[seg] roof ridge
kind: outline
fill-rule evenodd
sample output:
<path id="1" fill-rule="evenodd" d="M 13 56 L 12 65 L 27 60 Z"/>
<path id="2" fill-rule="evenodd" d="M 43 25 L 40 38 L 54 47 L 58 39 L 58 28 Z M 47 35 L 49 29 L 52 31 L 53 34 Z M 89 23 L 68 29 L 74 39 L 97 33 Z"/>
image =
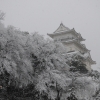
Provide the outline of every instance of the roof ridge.
<path id="1" fill-rule="evenodd" d="M 54 33 L 58 33 L 64 31 L 69 31 L 70 29 L 64 25 L 63 25 L 62 21 L 59 27 L 58 27 L 56 31 L 52 32 Z"/>

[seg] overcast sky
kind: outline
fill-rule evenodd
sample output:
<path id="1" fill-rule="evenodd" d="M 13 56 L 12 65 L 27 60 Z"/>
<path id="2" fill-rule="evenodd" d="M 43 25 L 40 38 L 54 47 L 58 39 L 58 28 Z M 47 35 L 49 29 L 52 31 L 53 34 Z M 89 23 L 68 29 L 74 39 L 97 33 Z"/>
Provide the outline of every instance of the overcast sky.
<path id="1" fill-rule="evenodd" d="M 4 26 L 11 25 L 21 29 L 22 31 L 37 32 L 40 34 L 45 36 L 47 33 L 51 33 L 55 31 L 57 29 L 61 22 L 67 27 L 71 28 L 69 29 L 75 28 L 76 31 L 80 33 L 86 40 L 85 42 L 84 42 L 86 46 L 91 52 L 92 59 L 96 61 L 98 63 L 92 68 L 100 70 L 100 0 L 0 0 L 0 10 L 1 10 L 6 13 L 5 20 L 2 22 L 6 25 Z"/>

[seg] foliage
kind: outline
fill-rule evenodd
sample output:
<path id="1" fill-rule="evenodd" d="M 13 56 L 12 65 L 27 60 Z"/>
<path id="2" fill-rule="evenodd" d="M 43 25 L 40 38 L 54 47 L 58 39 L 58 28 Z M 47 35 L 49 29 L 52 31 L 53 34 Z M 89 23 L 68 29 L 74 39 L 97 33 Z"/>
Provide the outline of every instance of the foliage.
<path id="1" fill-rule="evenodd" d="M 89 77 L 90 76 L 95 79 L 100 79 L 100 72 L 96 71 L 97 70 L 93 70 L 89 73 Z"/>
<path id="2" fill-rule="evenodd" d="M 49 75 L 53 75 L 54 74 L 54 76 L 50 82 L 51 82 L 54 80 L 56 84 L 57 84 L 62 88 L 60 89 L 64 89 L 65 88 L 61 85 L 65 84 L 65 79 L 64 82 L 61 83 L 61 78 L 62 80 L 64 76 L 66 79 L 65 75 L 59 74 L 53 73 L 52 70 L 63 70 L 68 72 L 68 67 L 70 67 L 66 64 L 66 60 L 61 53 L 63 51 L 59 51 L 59 47 L 60 49 L 62 44 L 52 42 L 52 41 L 49 42 L 45 40 L 39 35 L 35 33 L 35 34 L 31 36 L 28 33 L 27 35 L 13 27 L 14 26 L 8 26 L 8 27 L 1 30 L 0 35 L 0 66 L 0 72 L 1 78 L 3 75 L 3 80 L 6 80 L 7 78 L 7 82 L 2 82 L 2 79 L 0 85 L 5 89 L 9 95 L 9 87 L 11 91 L 12 89 L 12 87 L 17 87 L 12 91 L 16 91 L 16 88 L 23 88 L 29 84 L 41 85 L 39 78 L 41 76 L 46 75 L 47 72 L 49 72 Z M 49 92 L 49 97 L 51 98 L 54 90 L 51 89 L 52 92 Z M 42 92 L 39 94 L 43 94 L 43 90 L 41 91 L 42 86 L 41 88 L 36 89 L 40 92 Z M 7 76 L 6 77 L 6 72 L 9 75 Z M 49 76 L 49 80 L 50 78 L 52 76 Z M 45 74 L 42 73 L 46 72 L 45 73 Z M 48 85 L 50 85 L 49 82 Z M 21 89 L 20 92 L 21 94 Z"/>
<path id="3" fill-rule="evenodd" d="M 76 53 L 75 54 L 69 55 L 67 55 L 67 63 L 68 63 L 70 67 L 70 71 L 75 72 L 79 71 L 77 72 L 81 73 L 85 73 L 84 74 L 88 73 L 88 71 L 85 64 L 83 63 L 84 59 L 85 58 L 80 55 Z"/>
<path id="4" fill-rule="evenodd" d="M 79 100 L 74 96 L 76 95 L 72 94 L 66 99 L 71 100 Z"/>
<path id="5" fill-rule="evenodd" d="M 31 73 L 32 74 L 33 73 L 32 69 L 33 70 L 30 60 L 28 59 L 31 59 L 27 57 L 25 49 L 23 48 L 24 46 L 24 44 L 22 44 L 22 40 L 21 37 L 25 37 L 24 36 L 20 34 L 18 37 L 18 32 L 15 31 L 13 27 L 8 27 L 8 28 L 4 30 L 6 31 L 1 31 L 0 34 L 0 74 L 3 74 L 6 69 L 7 73 L 9 73 L 11 77 L 9 78 L 12 78 L 13 77 L 16 81 L 12 83 L 16 83 L 16 85 L 18 84 L 23 85 L 27 85 L 30 81 L 31 83 L 32 77 Z"/>

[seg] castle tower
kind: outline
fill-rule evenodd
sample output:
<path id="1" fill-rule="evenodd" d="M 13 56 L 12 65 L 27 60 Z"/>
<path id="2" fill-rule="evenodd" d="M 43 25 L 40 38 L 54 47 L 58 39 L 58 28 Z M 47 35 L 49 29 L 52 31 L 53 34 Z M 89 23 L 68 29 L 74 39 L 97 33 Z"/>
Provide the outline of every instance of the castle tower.
<path id="1" fill-rule="evenodd" d="M 61 23 L 57 30 L 54 32 L 50 34 L 47 34 L 53 39 L 55 40 L 53 41 L 61 41 L 67 49 L 67 53 L 77 52 L 78 51 L 79 52 L 84 56 L 85 60 L 83 61 L 86 65 L 86 67 L 90 72 L 91 70 L 91 65 L 96 63 L 97 62 L 93 61 L 90 55 L 90 50 L 87 49 L 84 43 L 83 45 L 81 42 L 86 40 L 82 38 L 81 34 L 76 32 L 74 28 L 73 29 L 69 29 L 69 28 L 64 26 L 63 23 Z"/>

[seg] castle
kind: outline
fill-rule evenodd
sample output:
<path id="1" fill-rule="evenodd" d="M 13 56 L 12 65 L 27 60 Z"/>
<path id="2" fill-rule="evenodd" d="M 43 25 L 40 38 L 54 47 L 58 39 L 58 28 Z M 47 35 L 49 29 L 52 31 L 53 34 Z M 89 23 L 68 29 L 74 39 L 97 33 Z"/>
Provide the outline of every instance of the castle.
<path id="1" fill-rule="evenodd" d="M 92 60 L 90 53 L 90 50 L 87 49 L 85 45 L 86 44 L 81 44 L 83 43 L 81 42 L 86 40 L 82 38 L 81 34 L 76 32 L 74 28 L 73 29 L 69 29 L 69 28 L 63 25 L 63 23 L 61 23 L 57 30 L 54 32 L 50 34 L 46 34 L 49 36 L 54 40 L 57 41 L 61 41 L 67 49 L 67 53 L 73 53 L 78 52 L 82 54 L 80 55 L 83 55 L 85 59 L 84 59 L 83 63 L 86 64 L 86 68 L 90 71 L 91 71 L 91 66 L 92 64 L 96 64 L 96 62 Z"/>

